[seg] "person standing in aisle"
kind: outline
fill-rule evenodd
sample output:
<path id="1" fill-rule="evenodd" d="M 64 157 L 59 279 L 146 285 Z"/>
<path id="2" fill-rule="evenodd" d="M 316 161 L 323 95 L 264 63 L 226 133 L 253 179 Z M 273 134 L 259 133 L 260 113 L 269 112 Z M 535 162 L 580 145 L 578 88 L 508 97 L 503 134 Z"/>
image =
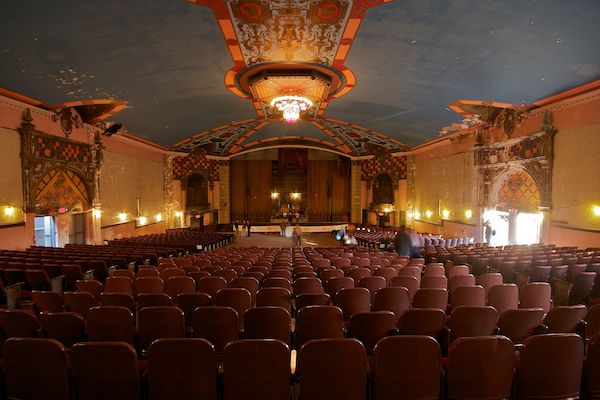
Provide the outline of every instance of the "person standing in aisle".
<path id="1" fill-rule="evenodd" d="M 251 225 L 252 227 L 250 220 L 248 220 L 247 223 L 247 236 L 250 237 L 251 231 Z"/>

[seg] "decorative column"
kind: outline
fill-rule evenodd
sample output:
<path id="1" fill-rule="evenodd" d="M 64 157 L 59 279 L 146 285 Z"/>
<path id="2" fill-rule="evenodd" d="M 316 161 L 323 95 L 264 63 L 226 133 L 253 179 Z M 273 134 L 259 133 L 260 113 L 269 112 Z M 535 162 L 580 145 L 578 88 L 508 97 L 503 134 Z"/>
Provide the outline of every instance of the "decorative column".
<path id="1" fill-rule="evenodd" d="M 416 204 L 416 195 L 415 174 L 416 168 L 414 160 L 414 156 L 406 156 L 407 167 L 406 188 L 406 198 L 405 207 L 406 213 L 405 224 L 409 226 L 414 226 L 414 215 Z"/>
<path id="2" fill-rule="evenodd" d="M 167 156 L 163 165 L 163 176 L 164 210 L 164 222 L 166 230 L 175 226 L 174 209 L 173 176 L 173 155 Z"/>
<path id="3" fill-rule="evenodd" d="M 92 147 L 92 162 L 94 169 L 94 187 L 92 203 L 91 232 L 91 242 L 95 245 L 102 244 L 101 226 L 101 211 L 100 188 L 100 175 L 103 164 L 103 151 L 105 148 L 102 143 L 101 135 L 99 131 L 94 132 L 94 143 Z"/>
<path id="4" fill-rule="evenodd" d="M 226 224 L 230 223 L 230 170 L 229 161 L 219 161 L 219 207 L 218 224 Z"/>
<path id="5" fill-rule="evenodd" d="M 352 161 L 351 170 L 351 223 L 360 223 L 362 218 L 361 201 L 361 161 Z"/>

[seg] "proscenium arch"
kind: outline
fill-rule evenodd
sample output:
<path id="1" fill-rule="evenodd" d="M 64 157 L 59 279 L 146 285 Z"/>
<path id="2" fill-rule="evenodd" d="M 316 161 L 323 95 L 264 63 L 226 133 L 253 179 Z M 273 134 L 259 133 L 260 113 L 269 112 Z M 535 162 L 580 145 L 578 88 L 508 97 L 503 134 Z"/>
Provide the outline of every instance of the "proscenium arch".
<path id="1" fill-rule="evenodd" d="M 254 148 L 238 152 L 238 153 L 233 154 L 228 158 L 235 158 L 242 155 L 266 150 L 284 148 L 294 148 L 309 149 L 327 152 L 338 155 L 343 157 L 352 159 L 351 155 L 331 149 L 326 148 L 317 146 L 309 145 L 296 145 L 283 144 L 279 145 L 274 145 L 262 147 Z M 361 159 L 374 158 L 371 156 L 369 157 L 361 157 Z"/>
<path id="2" fill-rule="evenodd" d="M 59 208 L 63 208 L 69 211 L 77 211 L 82 212 L 88 210 L 91 204 L 90 192 L 85 180 L 81 175 L 79 171 L 66 167 L 59 167 L 48 170 L 37 184 L 35 196 L 35 211 L 40 214 L 55 213 Z"/>

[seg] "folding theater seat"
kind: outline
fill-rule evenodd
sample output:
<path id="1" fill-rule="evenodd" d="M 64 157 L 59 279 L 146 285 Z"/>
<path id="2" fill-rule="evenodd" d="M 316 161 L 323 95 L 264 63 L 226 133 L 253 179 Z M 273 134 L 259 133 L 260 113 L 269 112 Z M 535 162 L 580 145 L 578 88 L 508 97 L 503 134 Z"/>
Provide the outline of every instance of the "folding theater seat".
<path id="1" fill-rule="evenodd" d="M 182 293 L 175 296 L 174 301 L 179 308 L 184 312 L 185 320 L 186 327 L 190 327 L 192 323 L 192 317 L 194 310 L 198 307 L 206 307 L 212 305 L 212 300 L 208 294 L 204 293 Z"/>
<path id="2" fill-rule="evenodd" d="M 91 294 L 86 292 L 64 292 L 63 297 L 67 311 L 75 312 L 81 315 L 86 320 L 89 309 L 98 305 L 97 299 Z"/>
<path id="3" fill-rule="evenodd" d="M 274 339 L 279 340 L 290 346 L 290 336 L 291 320 L 290 315 L 285 309 L 278 307 L 256 307 L 248 310 L 245 315 L 244 330 L 243 335 L 244 339 Z"/>
<path id="4" fill-rule="evenodd" d="M 138 330 L 140 346 L 142 350 L 147 350 L 154 340 L 164 338 L 185 338 L 185 320 L 183 312 L 178 307 L 150 306 L 140 310 L 138 314 Z"/>
<path id="5" fill-rule="evenodd" d="M 348 337 L 357 339 L 364 345 L 367 354 L 372 354 L 374 348 L 378 341 L 382 338 L 396 334 L 396 320 L 394 314 L 389 311 L 371 311 L 373 312 L 356 313 L 351 317 L 347 333 Z"/>
<path id="6" fill-rule="evenodd" d="M 88 312 L 87 323 L 88 341 L 92 342 L 115 341 L 128 343 L 134 345 L 134 335 L 135 331 L 133 315 L 131 311 L 126 307 L 114 306 L 100 306 L 91 308 Z"/>
<path id="7" fill-rule="evenodd" d="M 223 350 L 228 343 L 238 339 L 240 334 L 238 315 L 236 311 L 230 307 L 213 306 L 211 307 L 199 307 L 193 312 L 192 321 L 192 337 L 207 339 L 215 347 L 215 353 L 218 358 L 222 358 Z"/>
<path id="8" fill-rule="evenodd" d="M 296 324 L 295 328 L 296 338 L 296 347 L 299 348 L 305 343 L 310 340 L 328 338 L 344 338 L 344 324 L 343 313 L 340 308 L 333 306 L 309 306 L 300 310 L 296 318 Z"/>
<path id="9" fill-rule="evenodd" d="M 284 288 L 278 287 L 265 287 L 260 289 L 257 293 L 256 305 L 257 307 L 268 306 L 276 306 L 284 308 L 290 315 L 292 312 L 292 299 L 290 291 Z"/>

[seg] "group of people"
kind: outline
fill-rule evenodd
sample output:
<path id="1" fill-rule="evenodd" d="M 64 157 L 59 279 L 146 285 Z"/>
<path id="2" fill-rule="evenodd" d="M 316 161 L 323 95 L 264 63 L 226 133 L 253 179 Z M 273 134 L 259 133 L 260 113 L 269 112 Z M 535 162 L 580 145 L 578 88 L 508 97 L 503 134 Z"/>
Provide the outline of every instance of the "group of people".
<path id="1" fill-rule="evenodd" d="M 402 225 L 396 235 L 394 241 L 394 246 L 397 253 L 402 256 L 419 257 L 419 237 L 414 228 L 407 229 L 405 225 Z"/>
<path id="2" fill-rule="evenodd" d="M 251 222 L 248 220 L 242 220 L 242 221 L 241 225 L 238 220 L 235 220 L 233 224 L 234 230 L 236 235 L 240 235 L 244 237 L 250 237 L 251 231 Z M 241 228 L 241 233 L 240 230 L 240 226 Z"/>

